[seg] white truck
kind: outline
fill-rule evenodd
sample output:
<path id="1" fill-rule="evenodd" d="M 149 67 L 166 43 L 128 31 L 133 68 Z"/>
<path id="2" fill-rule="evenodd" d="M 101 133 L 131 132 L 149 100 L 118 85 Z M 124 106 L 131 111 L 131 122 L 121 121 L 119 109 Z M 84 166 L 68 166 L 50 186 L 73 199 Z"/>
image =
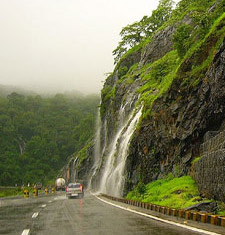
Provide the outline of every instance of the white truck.
<path id="1" fill-rule="evenodd" d="M 65 191 L 66 187 L 65 179 L 61 178 L 57 178 L 55 184 L 56 191 L 60 191 L 59 190 Z"/>

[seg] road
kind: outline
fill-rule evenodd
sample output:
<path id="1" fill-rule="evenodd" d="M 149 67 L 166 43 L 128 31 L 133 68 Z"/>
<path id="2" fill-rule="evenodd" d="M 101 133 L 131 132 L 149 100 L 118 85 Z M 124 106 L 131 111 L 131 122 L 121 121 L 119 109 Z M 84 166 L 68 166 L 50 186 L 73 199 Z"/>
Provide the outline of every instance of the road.
<path id="1" fill-rule="evenodd" d="M 83 199 L 67 199 L 64 192 L 58 192 L 54 195 L 32 197 L 25 199 L 21 197 L 0 199 L 0 234 L 27 235 L 54 235 L 58 234 L 63 235 L 71 235 L 75 234 L 82 235 L 124 235 L 128 234 L 147 235 L 181 235 L 200 234 L 198 233 L 157 221 L 126 211 L 120 209 L 107 204 L 99 200 L 88 192 Z"/>

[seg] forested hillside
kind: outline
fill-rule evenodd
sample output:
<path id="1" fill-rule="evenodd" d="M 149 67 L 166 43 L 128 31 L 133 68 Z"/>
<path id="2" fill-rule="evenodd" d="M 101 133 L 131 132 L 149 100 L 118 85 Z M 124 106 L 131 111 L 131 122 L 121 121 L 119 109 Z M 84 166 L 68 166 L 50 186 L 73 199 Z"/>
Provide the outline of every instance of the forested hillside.
<path id="1" fill-rule="evenodd" d="M 65 163 L 69 158 L 70 155 L 79 150 L 85 145 L 86 141 L 92 137 L 94 130 L 97 108 L 99 101 L 99 97 L 94 95 L 69 97 L 64 95 L 58 94 L 53 97 L 47 98 L 43 98 L 40 96 L 26 96 L 18 94 L 14 92 L 9 95 L 5 98 L 0 96 L 0 185 L 17 185 L 39 182 L 45 183 L 55 178 L 58 171 Z"/>

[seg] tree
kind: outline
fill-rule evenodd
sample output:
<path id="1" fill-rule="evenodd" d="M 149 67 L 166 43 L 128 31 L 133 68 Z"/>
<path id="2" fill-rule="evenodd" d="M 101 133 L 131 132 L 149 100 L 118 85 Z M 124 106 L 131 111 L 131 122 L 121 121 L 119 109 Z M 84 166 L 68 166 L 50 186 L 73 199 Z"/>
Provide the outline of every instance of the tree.
<path id="1" fill-rule="evenodd" d="M 118 46 L 117 47 L 113 52 L 114 58 L 114 63 L 117 63 L 120 59 L 127 51 L 128 49 L 133 47 L 148 37 L 149 37 L 157 30 L 167 21 L 168 21 L 171 16 L 174 3 L 173 0 L 160 0 L 159 4 L 156 10 L 153 11 L 151 17 L 145 16 L 138 22 L 134 22 L 133 24 L 128 25 L 123 28 L 122 29 L 120 33 L 121 39 Z"/>

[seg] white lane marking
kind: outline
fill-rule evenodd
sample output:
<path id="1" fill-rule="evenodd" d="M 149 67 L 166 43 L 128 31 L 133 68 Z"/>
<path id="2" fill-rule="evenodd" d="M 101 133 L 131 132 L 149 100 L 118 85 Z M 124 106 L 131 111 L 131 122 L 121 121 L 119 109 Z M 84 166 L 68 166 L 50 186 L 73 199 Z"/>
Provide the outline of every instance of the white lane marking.
<path id="1" fill-rule="evenodd" d="M 53 201 L 50 201 L 52 200 L 48 201 L 50 203 Z"/>
<path id="2" fill-rule="evenodd" d="M 30 229 L 27 229 L 23 230 L 23 231 L 21 235 L 28 235 L 30 231 Z"/>
<path id="3" fill-rule="evenodd" d="M 98 197 L 99 196 L 94 195 L 96 198 L 108 204 L 121 209 L 134 213 L 147 217 L 148 217 L 155 220 L 170 224 L 176 226 L 180 227 L 193 231 L 203 234 L 212 235 L 222 235 L 217 233 L 207 231 L 205 230 L 200 229 L 181 224 L 171 221 L 163 219 L 147 214 L 140 212 L 127 208 L 114 204 Z"/>
<path id="4" fill-rule="evenodd" d="M 39 213 L 37 212 L 33 214 L 32 217 L 32 218 L 36 218 L 37 217 Z"/>
<path id="5" fill-rule="evenodd" d="M 44 208 L 48 205 L 44 204 L 40 207 Z"/>

